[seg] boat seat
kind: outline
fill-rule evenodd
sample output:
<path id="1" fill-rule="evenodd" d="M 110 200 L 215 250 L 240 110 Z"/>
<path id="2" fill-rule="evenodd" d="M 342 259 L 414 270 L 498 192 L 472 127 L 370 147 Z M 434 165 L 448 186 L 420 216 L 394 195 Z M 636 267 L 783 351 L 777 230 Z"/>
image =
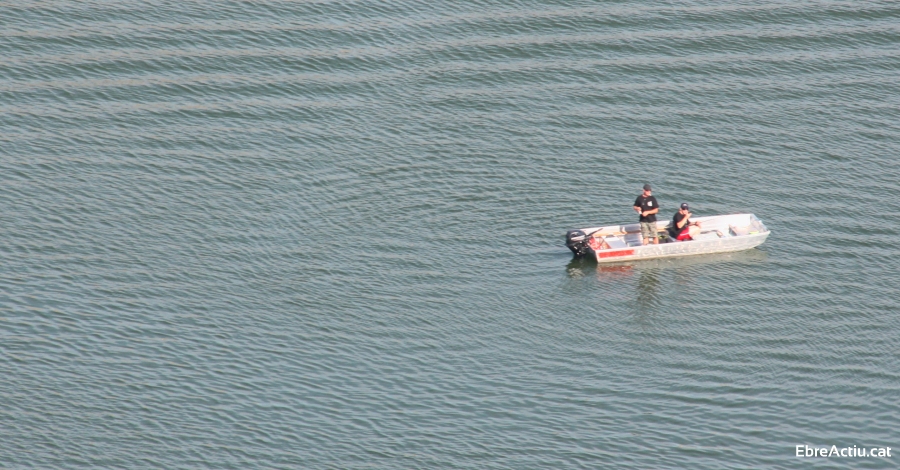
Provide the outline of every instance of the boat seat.
<path id="1" fill-rule="evenodd" d="M 706 231 L 708 232 L 703 232 L 693 237 L 693 240 L 712 240 L 721 238 L 718 231 Z"/>
<path id="2" fill-rule="evenodd" d="M 621 238 L 617 236 L 613 235 L 608 235 L 603 238 L 611 249 L 622 248 L 626 248 L 629 246 L 627 242 Z"/>
<path id="3" fill-rule="evenodd" d="M 731 233 L 735 236 L 744 236 L 750 234 L 750 226 L 740 226 L 730 225 L 729 228 Z"/>
<path id="4" fill-rule="evenodd" d="M 642 239 L 640 233 L 629 233 L 624 236 L 624 243 L 628 246 L 638 246 L 642 245 Z"/>

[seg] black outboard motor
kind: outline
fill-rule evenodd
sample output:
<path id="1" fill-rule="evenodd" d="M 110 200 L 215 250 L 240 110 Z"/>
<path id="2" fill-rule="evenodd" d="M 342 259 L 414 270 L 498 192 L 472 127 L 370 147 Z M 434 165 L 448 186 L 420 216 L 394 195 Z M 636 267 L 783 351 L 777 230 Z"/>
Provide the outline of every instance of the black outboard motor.
<path id="1" fill-rule="evenodd" d="M 587 244 L 589 237 L 581 230 L 568 230 L 566 237 L 566 246 L 573 252 L 575 256 L 579 257 L 587 255 L 589 253 Z"/>

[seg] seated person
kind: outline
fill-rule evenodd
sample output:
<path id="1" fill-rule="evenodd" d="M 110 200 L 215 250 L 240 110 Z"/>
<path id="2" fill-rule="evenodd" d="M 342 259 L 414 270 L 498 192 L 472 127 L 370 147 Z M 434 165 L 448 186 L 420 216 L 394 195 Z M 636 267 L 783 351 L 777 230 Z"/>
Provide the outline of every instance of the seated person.
<path id="1" fill-rule="evenodd" d="M 700 222 L 690 222 L 691 214 L 687 203 L 682 203 L 679 210 L 675 214 L 671 223 L 668 228 L 669 234 L 673 239 L 680 241 L 685 241 L 692 240 L 694 236 L 700 233 Z"/>

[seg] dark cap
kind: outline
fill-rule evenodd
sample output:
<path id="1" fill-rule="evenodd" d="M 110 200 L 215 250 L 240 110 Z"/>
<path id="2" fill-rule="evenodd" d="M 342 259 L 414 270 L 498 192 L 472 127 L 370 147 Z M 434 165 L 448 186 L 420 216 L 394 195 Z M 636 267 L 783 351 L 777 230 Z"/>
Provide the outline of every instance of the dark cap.
<path id="1" fill-rule="evenodd" d="M 685 210 L 689 210 L 689 207 L 687 203 L 683 203 L 680 205 L 680 209 Z"/>
<path id="2" fill-rule="evenodd" d="M 650 184 L 646 184 L 643 186 L 643 190 L 647 191 L 651 191 L 652 190 Z"/>

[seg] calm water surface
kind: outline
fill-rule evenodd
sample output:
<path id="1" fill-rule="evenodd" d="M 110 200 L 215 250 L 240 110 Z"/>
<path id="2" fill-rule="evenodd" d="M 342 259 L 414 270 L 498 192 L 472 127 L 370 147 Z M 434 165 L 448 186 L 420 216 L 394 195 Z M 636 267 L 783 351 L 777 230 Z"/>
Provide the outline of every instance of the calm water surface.
<path id="1" fill-rule="evenodd" d="M 900 201 L 900 3 L 886 1 L 440 2 L 370 1 L 146 2 L 1 2 L 0 7 L 0 399 L 0 465 L 6 468 L 691 468 L 897 468 L 900 463 Z M 635 221 L 631 204 L 645 182 L 652 183 L 667 219 L 685 201 L 700 215 L 753 211 L 774 231 L 764 246 L 747 252 L 609 267 L 572 259 L 562 242 L 568 228 Z M 797 445 L 894 446 L 893 459 L 797 459 Z"/>

